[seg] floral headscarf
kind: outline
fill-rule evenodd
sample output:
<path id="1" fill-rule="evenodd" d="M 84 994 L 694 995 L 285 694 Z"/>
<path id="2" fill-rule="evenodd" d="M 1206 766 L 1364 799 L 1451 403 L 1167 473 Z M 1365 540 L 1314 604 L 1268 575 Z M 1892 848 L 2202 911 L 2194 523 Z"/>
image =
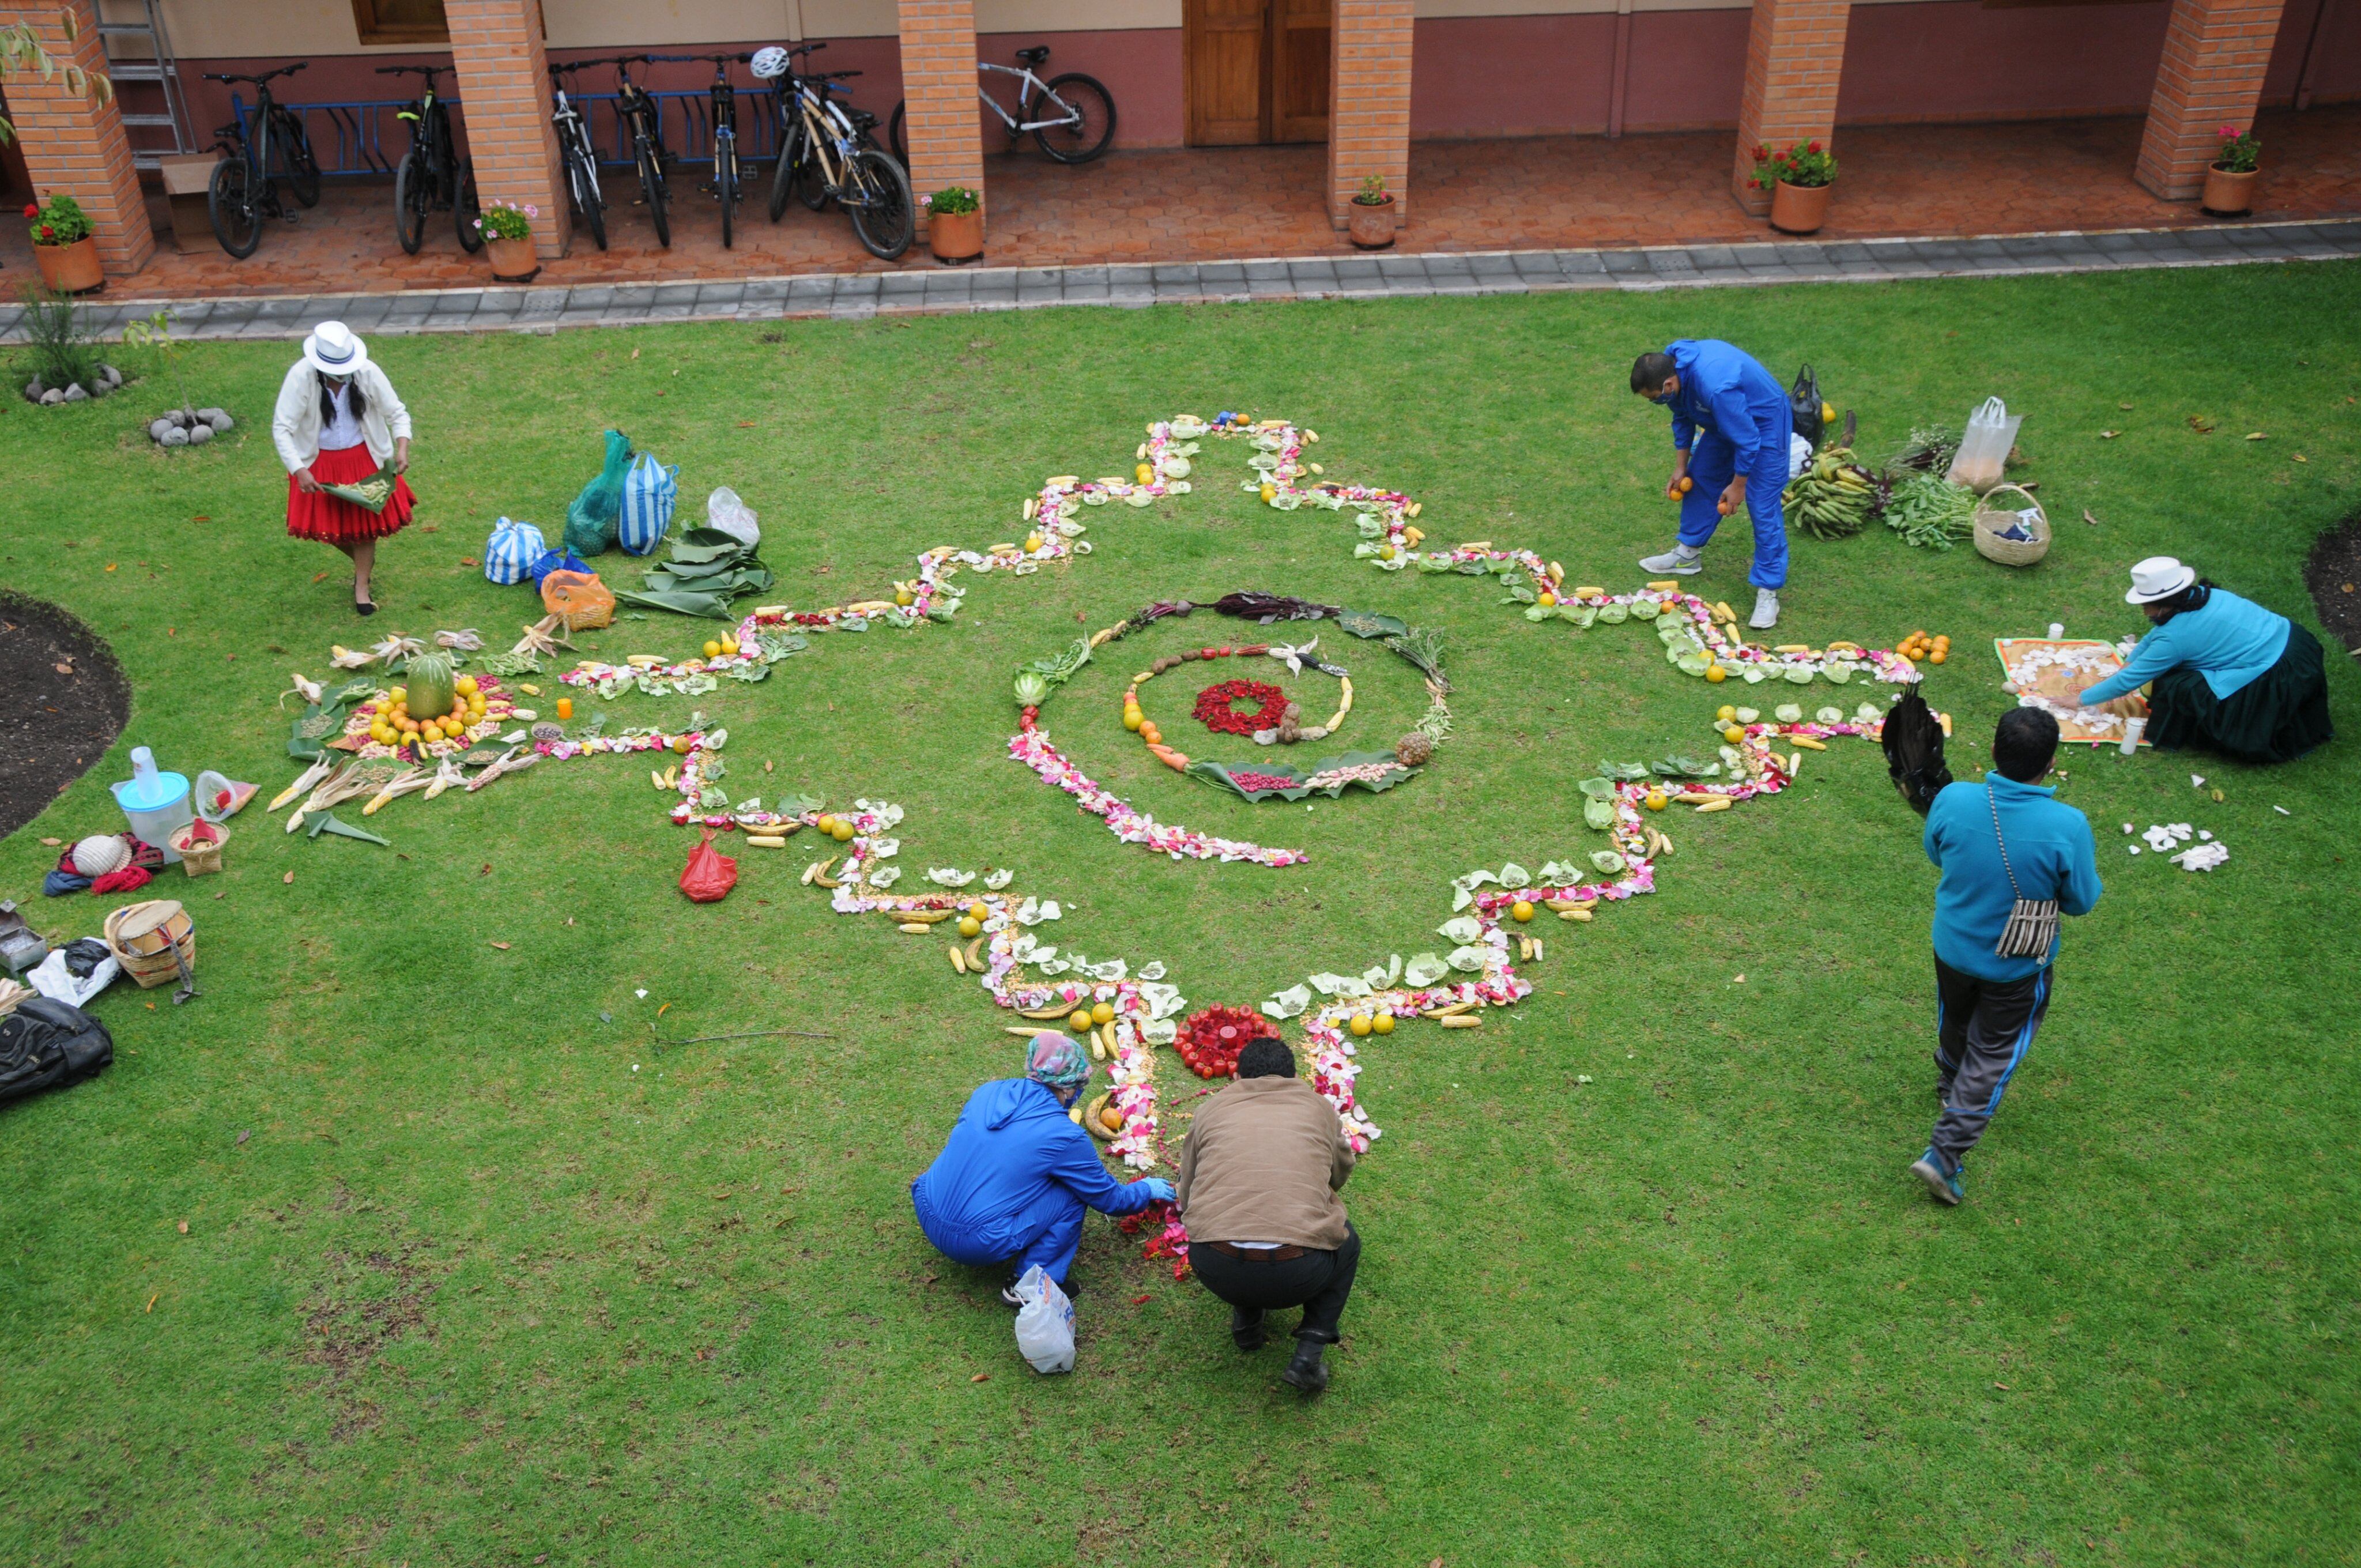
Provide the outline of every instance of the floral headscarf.
<path id="1" fill-rule="evenodd" d="M 1077 1086 L 1088 1081 L 1093 1068 L 1082 1047 L 1067 1034 L 1046 1031 L 1036 1035 L 1028 1045 L 1027 1076 L 1057 1091 Z"/>

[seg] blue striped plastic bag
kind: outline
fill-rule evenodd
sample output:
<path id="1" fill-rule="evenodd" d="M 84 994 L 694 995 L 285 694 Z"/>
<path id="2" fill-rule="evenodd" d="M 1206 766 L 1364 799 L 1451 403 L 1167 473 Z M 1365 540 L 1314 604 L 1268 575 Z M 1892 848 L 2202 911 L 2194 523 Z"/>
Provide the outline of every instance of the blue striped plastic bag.
<path id="1" fill-rule="evenodd" d="M 538 528 L 529 522 L 514 521 L 503 516 L 497 521 L 484 553 L 484 573 L 489 582 L 507 587 L 523 582 L 531 574 L 534 563 L 547 551 L 547 543 Z"/>
<path id="2" fill-rule="evenodd" d="M 660 464 L 652 455 L 640 453 L 624 482 L 618 527 L 618 542 L 627 554 L 641 557 L 651 554 L 660 546 L 672 518 L 677 495 L 677 466 Z"/>

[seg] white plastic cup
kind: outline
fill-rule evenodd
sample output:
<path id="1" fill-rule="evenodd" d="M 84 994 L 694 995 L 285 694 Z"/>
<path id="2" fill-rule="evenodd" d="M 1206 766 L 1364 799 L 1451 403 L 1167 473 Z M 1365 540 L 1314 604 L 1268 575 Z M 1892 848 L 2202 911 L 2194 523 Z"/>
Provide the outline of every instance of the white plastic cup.
<path id="1" fill-rule="evenodd" d="M 2119 748 L 2121 753 L 2127 756 L 2135 754 L 2141 740 L 2147 721 L 2145 717 L 2136 717 L 2126 719 L 2125 733 Z"/>
<path id="2" fill-rule="evenodd" d="M 2064 636 L 2065 629 L 2062 623 L 2053 622 L 2048 625 L 2048 639 L 2052 641 L 2061 640 Z"/>

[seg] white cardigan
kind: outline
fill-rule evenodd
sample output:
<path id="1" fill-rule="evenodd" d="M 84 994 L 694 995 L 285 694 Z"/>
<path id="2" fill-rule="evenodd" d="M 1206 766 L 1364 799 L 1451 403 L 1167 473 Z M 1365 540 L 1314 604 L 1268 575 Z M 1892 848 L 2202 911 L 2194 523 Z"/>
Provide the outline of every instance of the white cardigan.
<path id="1" fill-rule="evenodd" d="M 273 441 L 280 459 L 290 474 L 310 466 L 317 460 L 322 421 L 319 404 L 320 384 L 317 371 L 306 361 L 299 359 L 287 374 L 279 396 L 272 424 Z M 365 363 L 351 379 L 367 402 L 361 420 L 366 445 L 380 467 L 391 460 L 395 439 L 412 436 L 411 416 L 381 370 L 372 362 Z"/>

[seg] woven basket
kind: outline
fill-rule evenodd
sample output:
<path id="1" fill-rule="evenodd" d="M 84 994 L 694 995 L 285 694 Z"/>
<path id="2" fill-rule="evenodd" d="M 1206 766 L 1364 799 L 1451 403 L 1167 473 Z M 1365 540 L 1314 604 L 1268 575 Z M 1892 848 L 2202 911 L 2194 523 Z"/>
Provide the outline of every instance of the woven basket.
<path id="1" fill-rule="evenodd" d="M 154 900 L 125 906 L 108 916 L 102 929 L 108 948 L 125 971 L 143 989 L 162 986 L 178 979 L 182 959 L 192 973 L 196 959 L 192 921 L 178 901 Z M 135 934 L 126 936 L 126 927 Z"/>
<path id="2" fill-rule="evenodd" d="M 2041 561 L 2048 552 L 2054 537 L 2048 519 L 2038 501 L 2028 491 L 2014 484 L 2002 484 L 1988 491 L 1979 502 L 1973 522 L 1973 544 L 1978 553 L 1990 560 L 2009 566 L 2027 566 Z M 1999 538 L 2001 532 L 2022 522 L 2034 536 L 2031 540 Z M 2004 507 L 2000 502 L 2003 496 L 2015 496 L 2018 504 Z"/>
<path id="3" fill-rule="evenodd" d="M 212 837 L 210 842 L 196 840 L 193 837 L 199 829 L 201 823 L 193 822 L 174 830 L 169 837 L 170 847 L 181 856 L 184 870 L 192 877 L 215 873 L 223 870 L 223 850 L 230 830 L 219 825 L 202 824 L 203 830 Z"/>

